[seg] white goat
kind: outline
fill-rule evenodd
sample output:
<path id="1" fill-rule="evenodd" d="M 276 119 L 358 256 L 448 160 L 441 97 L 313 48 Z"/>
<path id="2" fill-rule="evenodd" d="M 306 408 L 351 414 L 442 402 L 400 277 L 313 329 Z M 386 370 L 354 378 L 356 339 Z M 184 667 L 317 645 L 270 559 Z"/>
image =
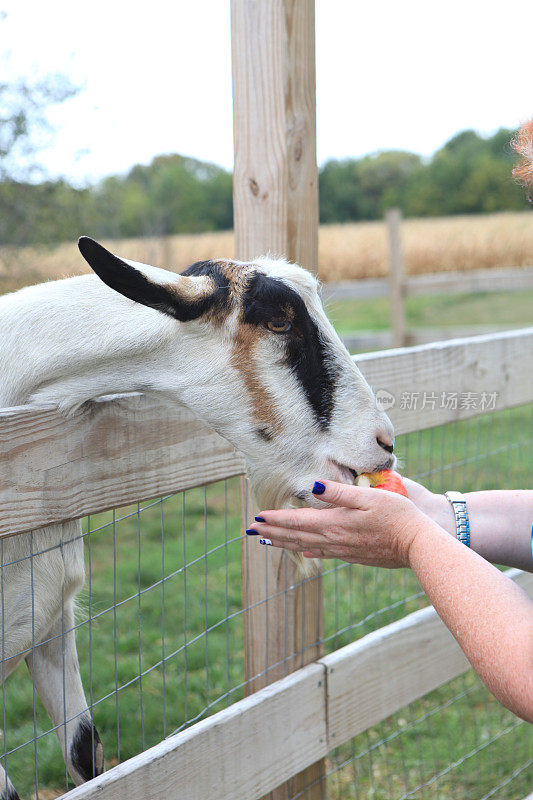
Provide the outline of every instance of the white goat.
<path id="1" fill-rule="evenodd" d="M 66 413 L 103 394 L 139 391 L 161 394 L 186 405 L 244 453 L 259 503 L 270 507 L 290 502 L 295 497 L 309 504 L 319 504 L 310 491 L 315 478 L 325 477 L 352 483 L 355 473 L 392 467 L 393 430 L 387 417 L 378 409 L 371 390 L 324 314 L 313 275 L 283 260 L 262 258 L 253 262 L 211 261 L 196 263 L 180 275 L 115 257 L 92 239 L 82 237 L 80 250 L 98 276 L 81 276 L 30 287 L 0 298 L 0 340 L 3 344 L 0 407 L 32 403 L 55 403 Z M 103 771 L 103 749 L 88 710 L 80 677 L 73 626 L 74 599 L 84 582 L 83 546 L 78 522 L 73 521 L 5 539 L 2 544 L 3 677 L 25 658 L 40 696 L 56 728 L 71 777 L 78 784 Z M 18 796 L 4 772 L 0 774 L 0 800 L 12 800 Z"/>

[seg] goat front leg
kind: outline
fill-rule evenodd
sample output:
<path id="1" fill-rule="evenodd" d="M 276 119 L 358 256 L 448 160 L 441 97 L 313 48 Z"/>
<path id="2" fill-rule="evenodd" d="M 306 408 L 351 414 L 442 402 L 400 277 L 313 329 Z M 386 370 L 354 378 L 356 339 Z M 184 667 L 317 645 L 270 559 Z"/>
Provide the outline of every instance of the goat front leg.
<path id="1" fill-rule="evenodd" d="M 46 641 L 36 646 L 34 651 L 26 656 L 26 662 L 35 683 L 35 687 L 52 721 L 62 748 L 68 770 L 74 782 L 78 785 L 104 772 L 103 748 L 87 706 L 81 679 L 74 632 L 74 600 L 65 601 L 63 620 L 59 617 L 45 637 Z"/>

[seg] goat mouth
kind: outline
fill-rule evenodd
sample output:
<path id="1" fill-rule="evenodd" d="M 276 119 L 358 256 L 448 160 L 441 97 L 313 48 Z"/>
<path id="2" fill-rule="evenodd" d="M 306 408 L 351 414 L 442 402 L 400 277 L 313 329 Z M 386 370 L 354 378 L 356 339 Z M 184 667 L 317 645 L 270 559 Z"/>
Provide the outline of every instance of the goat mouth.
<path id="1" fill-rule="evenodd" d="M 331 462 L 340 473 L 340 478 L 339 482 L 351 485 L 355 484 L 357 478 L 359 473 L 354 469 L 346 465 L 341 464 L 338 462 L 333 461 Z"/>

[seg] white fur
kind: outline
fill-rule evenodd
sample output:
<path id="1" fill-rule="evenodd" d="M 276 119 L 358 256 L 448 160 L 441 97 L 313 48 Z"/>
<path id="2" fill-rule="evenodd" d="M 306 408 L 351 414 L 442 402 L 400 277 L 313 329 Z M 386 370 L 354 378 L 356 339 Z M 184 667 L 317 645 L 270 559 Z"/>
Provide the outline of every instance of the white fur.
<path id="1" fill-rule="evenodd" d="M 388 460 L 375 438 L 392 441 L 392 426 L 376 405 L 373 394 L 324 314 L 313 275 L 282 260 L 262 258 L 242 269 L 257 270 L 284 281 L 301 295 L 341 371 L 330 428 L 326 433 L 317 426 L 303 390 L 294 375 L 280 363 L 281 338 L 266 332 L 250 358 L 272 403 L 280 432 L 268 443 L 257 438 L 253 406 L 242 379 L 231 358 L 233 338 L 238 324 L 237 311 L 220 326 L 207 321 L 179 322 L 165 314 L 129 300 L 107 287 L 93 274 L 37 285 L 0 298 L 0 341 L 2 345 L 2 373 L 0 406 L 53 403 L 66 413 L 103 394 L 137 391 L 156 393 L 185 404 L 244 453 L 259 501 L 263 508 L 289 503 L 296 494 L 319 506 L 310 491 L 315 479 L 331 478 L 349 481 L 351 476 L 338 465 L 371 472 Z M 50 637 L 61 623 L 62 608 L 71 620 L 74 598 L 84 581 L 83 548 L 78 522 L 71 522 L 28 534 L 2 540 L 3 563 L 19 562 L 3 569 L 4 650 L 6 676 L 24 656 L 33 664 L 32 636 L 37 644 Z M 36 687 L 45 700 L 68 759 L 68 750 L 78 719 L 63 728 L 61 637 L 36 651 L 43 660 Z M 66 680 L 67 718 L 87 708 L 80 680 L 73 633 L 66 642 L 71 654 Z M 129 261 L 153 281 L 179 286 L 179 275 Z M 34 617 L 32 622 L 30 549 L 49 552 L 33 558 Z M 69 764 L 75 782 L 82 780 Z"/>

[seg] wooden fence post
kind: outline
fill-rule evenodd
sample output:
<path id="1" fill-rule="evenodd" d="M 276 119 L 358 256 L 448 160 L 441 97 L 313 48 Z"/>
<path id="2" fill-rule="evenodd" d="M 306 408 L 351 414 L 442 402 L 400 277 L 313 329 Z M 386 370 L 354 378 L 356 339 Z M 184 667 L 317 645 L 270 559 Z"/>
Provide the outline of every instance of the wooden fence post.
<path id="1" fill-rule="evenodd" d="M 284 256 L 316 271 L 318 259 L 318 181 L 316 159 L 316 122 L 314 0 L 232 0 L 232 52 L 235 152 L 234 183 L 235 256 L 246 261 L 269 252 Z M 322 654 L 322 588 L 320 575 L 303 582 L 294 564 L 282 551 L 263 547 L 255 540 L 243 542 L 242 561 L 244 619 L 245 675 L 249 694 L 316 659 Z M 300 793 L 308 800 L 324 800 L 325 761 L 321 761 L 302 772 L 268 796 L 274 800 L 284 800 Z M 245 524 L 253 520 L 252 500 L 245 513 Z"/>
<path id="2" fill-rule="evenodd" d="M 393 208 L 386 211 L 386 220 L 389 242 L 389 271 L 392 343 L 394 347 L 401 347 L 406 345 L 406 327 L 404 298 L 405 294 L 404 287 L 404 270 L 401 237 L 401 223 L 402 217 L 400 209 Z"/>

